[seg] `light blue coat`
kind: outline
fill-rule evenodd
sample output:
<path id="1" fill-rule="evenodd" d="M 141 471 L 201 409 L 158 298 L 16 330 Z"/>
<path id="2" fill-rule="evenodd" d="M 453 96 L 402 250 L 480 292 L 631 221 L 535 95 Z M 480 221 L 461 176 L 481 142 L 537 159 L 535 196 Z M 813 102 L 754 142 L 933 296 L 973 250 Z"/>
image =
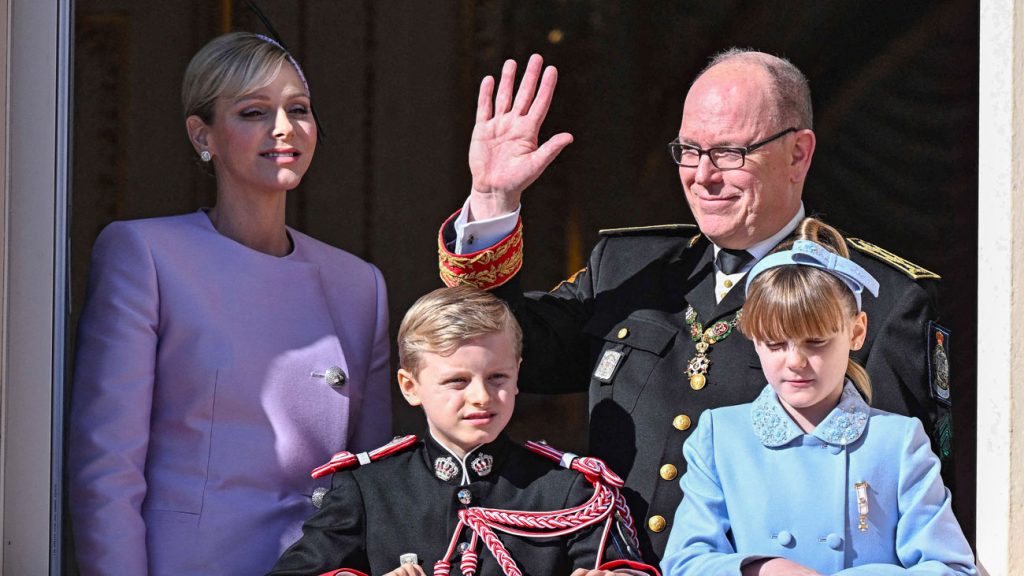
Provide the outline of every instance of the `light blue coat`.
<path id="1" fill-rule="evenodd" d="M 805 435 L 784 410 L 769 385 L 753 403 L 706 411 L 683 450 L 689 468 L 680 483 L 685 497 L 678 508 L 661 567 L 666 576 L 697 575 L 739 575 L 742 566 L 761 557 L 784 557 L 825 574 L 882 576 L 892 574 L 976 575 L 972 552 L 952 512 L 949 492 L 942 483 L 939 463 L 918 420 L 870 408 L 848 380 L 838 405 L 812 433 Z M 860 530 L 855 483 L 867 482 L 868 508 L 865 531 Z"/>

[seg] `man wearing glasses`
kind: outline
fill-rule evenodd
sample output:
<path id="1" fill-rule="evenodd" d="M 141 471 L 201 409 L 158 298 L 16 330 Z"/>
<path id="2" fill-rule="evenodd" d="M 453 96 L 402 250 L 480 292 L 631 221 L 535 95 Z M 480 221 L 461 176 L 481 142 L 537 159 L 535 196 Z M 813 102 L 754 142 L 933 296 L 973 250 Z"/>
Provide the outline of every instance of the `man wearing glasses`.
<path id="1" fill-rule="evenodd" d="M 470 283 L 490 289 L 510 302 L 525 332 L 521 390 L 550 393 L 590 391 L 590 450 L 626 479 L 625 493 L 639 525 L 642 552 L 647 562 L 659 562 L 681 496 L 678 478 L 685 470 L 681 447 L 704 409 L 753 401 L 765 383 L 753 345 L 733 328 L 744 300 L 743 277 L 750 268 L 793 232 L 806 213 L 800 197 L 816 144 L 808 84 L 802 73 L 786 60 L 759 52 L 734 50 L 717 55 L 693 83 L 686 98 L 678 137 L 668 148 L 678 167 L 684 195 L 699 227 L 674 226 L 604 231 L 585 268 L 549 293 L 521 293 L 516 275 L 522 263 L 522 225 L 518 215 L 521 193 L 573 139 L 568 133 L 557 134 L 539 146 L 538 133 L 553 96 L 558 73 L 533 55 L 513 99 L 515 62 L 506 62 L 494 96 L 494 79 L 483 79 L 469 156 L 474 185 L 466 205 L 443 225 L 439 241 L 441 276 L 447 284 Z M 874 407 L 919 417 L 937 442 L 937 453 L 948 455 L 948 331 L 935 324 L 931 293 L 938 276 L 871 244 L 851 237 L 852 258 L 881 282 L 879 297 L 866 297 L 864 307 L 870 319 L 866 344 L 855 357 L 876 381 Z"/>

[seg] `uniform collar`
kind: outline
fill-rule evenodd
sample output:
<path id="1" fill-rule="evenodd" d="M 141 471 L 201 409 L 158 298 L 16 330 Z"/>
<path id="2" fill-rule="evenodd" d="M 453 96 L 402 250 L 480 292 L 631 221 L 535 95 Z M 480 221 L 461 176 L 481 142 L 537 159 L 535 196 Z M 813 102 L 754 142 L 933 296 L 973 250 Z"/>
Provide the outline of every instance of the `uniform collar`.
<path id="1" fill-rule="evenodd" d="M 424 437 L 426 465 L 437 479 L 451 485 L 464 485 L 496 475 L 508 452 L 511 442 L 503 432 L 492 443 L 480 445 L 467 452 L 464 458 L 460 458 L 438 441 L 427 431 Z"/>
<path id="2" fill-rule="evenodd" d="M 862 434 L 868 423 L 869 407 L 851 381 L 847 378 L 838 404 L 810 434 L 828 444 L 847 445 L 857 440 Z M 804 434 L 781 405 L 775 392 L 770 385 L 765 387 L 752 405 L 751 417 L 755 435 L 767 447 L 776 447 L 785 445 Z"/>

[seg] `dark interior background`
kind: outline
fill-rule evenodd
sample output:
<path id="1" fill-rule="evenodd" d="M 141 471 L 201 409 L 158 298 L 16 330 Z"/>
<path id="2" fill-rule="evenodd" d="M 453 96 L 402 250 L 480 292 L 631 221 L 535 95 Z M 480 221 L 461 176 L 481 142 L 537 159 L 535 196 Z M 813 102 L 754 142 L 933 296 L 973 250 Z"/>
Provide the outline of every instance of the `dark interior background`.
<path id="1" fill-rule="evenodd" d="M 804 201 L 846 232 L 868 240 L 944 276 L 940 322 L 951 328 L 955 429 L 955 509 L 970 539 L 974 535 L 977 223 L 978 4 L 968 0 L 824 2 L 815 0 L 698 2 L 638 0 L 504 0 L 413 2 L 402 0 L 263 0 L 259 3 L 305 69 L 326 136 L 308 176 L 288 200 L 288 224 L 376 263 L 388 279 L 393 328 L 414 298 L 439 285 L 436 270 L 436 228 L 464 199 L 470 184 L 466 155 L 480 77 L 498 72 L 504 58 L 524 59 L 536 51 L 561 70 L 558 89 L 545 132 L 570 131 L 576 140 L 530 190 L 523 204 L 527 222 L 525 286 L 547 289 L 581 266 L 600 228 L 691 221 L 666 145 L 677 133 L 683 99 L 691 79 L 714 52 L 732 46 L 752 47 L 788 57 L 810 77 L 819 142 Z M 266 31 L 242 1 L 178 0 L 76 0 L 72 236 L 72 324 L 81 308 L 91 247 L 98 232 L 110 221 L 188 212 L 214 203 L 214 181 L 197 167 L 185 134 L 179 95 L 182 75 L 190 56 L 211 37 L 228 30 Z M 521 396 L 512 431 L 518 439 L 541 438 L 578 451 L 585 449 L 586 398 Z M 421 432 L 423 418 L 395 396 L 396 432 Z M 67 573 L 74 573 L 69 536 L 65 537 Z"/>

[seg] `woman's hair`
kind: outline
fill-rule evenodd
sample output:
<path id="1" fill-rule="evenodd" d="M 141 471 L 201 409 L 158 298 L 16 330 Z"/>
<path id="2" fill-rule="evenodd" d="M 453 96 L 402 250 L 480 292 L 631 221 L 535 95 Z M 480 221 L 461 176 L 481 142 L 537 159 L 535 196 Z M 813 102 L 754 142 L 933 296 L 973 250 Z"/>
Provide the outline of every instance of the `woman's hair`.
<path id="1" fill-rule="evenodd" d="M 218 98 L 233 99 L 268 85 L 275 80 L 284 62 L 292 64 L 300 78 L 304 79 L 303 73 L 289 53 L 278 43 L 266 37 L 246 32 L 235 32 L 220 36 L 210 41 L 197 52 L 186 69 L 182 89 L 182 99 L 185 118 L 195 115 L 210 125 L 214 119 L 214 105 Z"/>
<path id="2" fill-rule="evenodd" d="M 742 333 L 750 339 L 765 342 L 830 335 L 843 330 L 858 312 L 857 302 L 852 291 L 834 275 L 822 269 L 798 265 L 789 265 L 772 268 L 758 275 L 749 286 L 746 299 L 738 326 Z M 776 251 L 790 249 L 795 240 L 810 240 L 845 258 L 849 258 L 849 251 L 841 234 L 835 229 L 814 218 L 806 218 L 799 224 L 793 239 L 781 244 Z M 851 358 L 848 362 L 846 374 L 870 403 L 872 393 L 870 380 L 866 370 Z"/>
<path id="3" fill-rule="evenodd" d="M 444 356 L 454 353 L 456 349 L 471 339 L 505 331 L 510 331 L 517 358 L 522 354 L 522 330 L 505 302 L 485 291 L 469 286 L 457 286 L 436 289 L 417 300 L 407 312 L 400 326 L 398 336 L 399 367 L 415 374 L 419 371 L 422 352 L 431 352 Z"/>

